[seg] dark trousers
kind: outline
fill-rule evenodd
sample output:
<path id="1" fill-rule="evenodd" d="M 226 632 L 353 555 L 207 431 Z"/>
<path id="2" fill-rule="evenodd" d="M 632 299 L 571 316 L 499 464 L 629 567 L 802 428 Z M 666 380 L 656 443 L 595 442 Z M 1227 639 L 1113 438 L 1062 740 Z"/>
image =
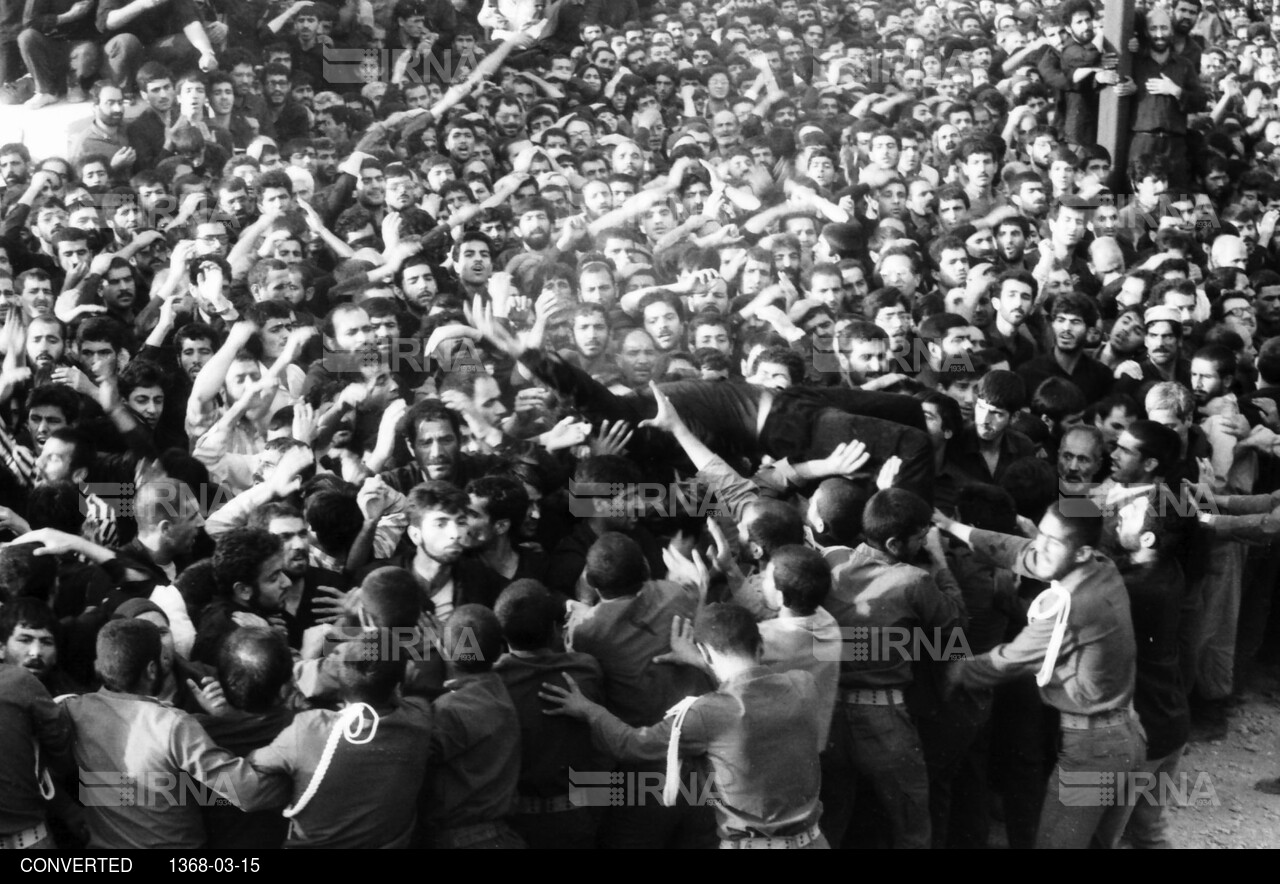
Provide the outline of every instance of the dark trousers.
<path id="1" fill-rule="evenodd" d="M 917 718 L 917 724 L 928 770 L 929 798 L 933 848 L 940 849 L 954 846 L 985 847 L 985 837 L 978 843 L 956 844 L 953 835 L 963 834 L 952 829 L 952 821 L 972 822 L 988 813 L 985 778 L 986 760 L 976 758 L 980 735 L 990 715 L 991 695 L 958 692 L 929 714 Z M 973 839 L 973 827 L 969 826 L 963 837 Z"/>
<path id="2" fill-rule="evenodd" d="M 1058 762 L 1045 795 L 1036 846 L 1045 849 L 1086 848 L 1095 843 L 1095 833 L 1106 833 L 1107 839 L 1121 832 L 1133 808 L 1131 802 L 1113 800 L 1122 790 L 1116 789 L 1109 802 L 1101 786 L 1087 784 L 1085 779 L 1105 775 L 1129 774 L 1145 761 L 1146 749 L 1135 719 L 1122 724 L 1086 730 L 1062 729 Z M 1096 846 L 1111 847 L 1110 843 L 1097 843 Z"/>
<path id="3" fill-rule="evenodd" d="M 1035 845 L 1038 824 L 1044 802 L 1046 779 L 1049 768 L 1047 763 L 1054 713 L 1042 703 L 1034 678 L 1029 676 L 999 686 L 995 689 L 991 720 L 990 766 L 993 788 L 1001 794 L 1008 844 L 1012 849 L 1029 849 Z"/>
<path id="4" fill-rule="evenodd" d="M 103 48 L 98 44 L 87 41 L 75 43 L 52 39 L 29 27 L 19 35 L 18 44 L 22 58 L 35 81 L 36 92 L 56 95 L 73 85 L 82 87 L 96 78 L 104 65 Z"/>
<path id="5" fill-rule="evenodd" d="M 891 846 L 898 849 L 930 847 L 930 823 L 927 769 L 919 735 L 906 707 L 901 705 L 877 706 L 838 702 L 832 726 L 832 745 L 824 755 L 822 798 L 824 811 L 821 823 L 824 835 L 834 848 L 840 847 L 853 820 L 858 781 L 867 781 L 890 831 Z M 857 808 L 867 807 L 870 801 L 857 802 Z"/>

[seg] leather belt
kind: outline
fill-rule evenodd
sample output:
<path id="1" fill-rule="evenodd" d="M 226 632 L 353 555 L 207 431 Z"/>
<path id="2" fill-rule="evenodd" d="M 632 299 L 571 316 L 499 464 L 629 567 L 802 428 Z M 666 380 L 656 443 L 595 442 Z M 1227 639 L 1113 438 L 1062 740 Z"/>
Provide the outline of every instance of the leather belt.
<path id="1" fill-rule="evenodd" d="M 49 833 L 45 823 L 41 823 L 36 826 L 13 834 L 0 836 L 0 849 L 27 849 L 49 837 Z"/>
<path id="2" fill-rule="evenodd" d="M 872 705 L 879 706 L 902 705 L 904 701 L 903 692 L 899 689 L 854 689 L 841 691 L 839 697 L 842 703 L 854 705 Z"/>
<path id="3" fill-rule="evenodd" d="M 806 847 L 820 839 L 822 835 L 819 824 L 815 824 L 805 831 L 793 836 L 783 837 L 764 837 L 733 839 L 725 839 L 720 842 L 721 849 L 798 849 Z"/>
<path id="4" fill-rule="evenodd" d="M 1075 730 L 1087 730 L 1120 725 L 1129 721 L 1130 715 L 1128 708 L 1087 715 L 1065 712 L 1060 713 L 1061 728 Z"/>

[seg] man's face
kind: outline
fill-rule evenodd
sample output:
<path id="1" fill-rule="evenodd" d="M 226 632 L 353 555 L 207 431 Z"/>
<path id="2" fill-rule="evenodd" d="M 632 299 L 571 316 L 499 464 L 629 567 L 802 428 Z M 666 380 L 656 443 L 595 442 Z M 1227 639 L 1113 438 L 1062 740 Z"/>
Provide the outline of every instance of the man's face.
<path id="1" fill-rule="evenodd" d="M 72 479 L 72 466 L 75 455 L 75 444 L 57 439 L 46 438 L 35 466 L 37 475 L 42 482 L 66 481 Z"/>
<path id="2" fill-rule="evenodd" d="M 616 289 L 611 276 L 605 268 L 594 270 L 586 270 L 579 276 L 579 294 L 584 303 L 598 303 L 610 306 L 616 301 Z"/>
<path id="3" fill-rule="evenodd" d="M 363 309 L 357 308 L 341 311 L 333 316 L 334 341 L 341 352 L 355 353 L 369 352 L 374 343 L 374 337 L 371 320 Z"/>
<path id="4" fill-rule="evenodd" d="M 1034 301 L 1034 292 L 1031 286 L 1018 280 L 1007 280 L 1002 283 L 997 301 L 995 306 L 1001 318 L 1010 325 L 1019 326 L 1023 323 L 1030 312 Z"/>
<path id="5" fill-rule="evenodd" d="M 1060 443 L 1057 466 L 1059 478 L 1064 485 L 1064 490 L 1074 493 L 1078 492 L 1084 484 L 1092 482 L 1102 465 L 1103 452 L 1097 449 L 1092 436 L 1083 432 L 1068 432 Z"/>
<path id="6" fill-rule="evenodd" d="M 940 284 L 946 288 L 959 287 L 964 285 L 968 275 L 969 267 L 967 252 L 961 248 L 953 250 L 944 250 L 940 256 L 939 265 Z"/>
<path id="7" fill-rule="evenodd" d="M 1059 207 L 1058 217 L 1050 222 L 1050 226 L 1054 241 L 1068 247 L 1074 247 L 1085 234 L 1087 217 L 1085 212 L 1065 207 Z"/>
<path id="8" fill-rule="evenodd" d="M 1203 406 L 1207 404 L 1212 400 L 1221 396 L 1226 392 L 1226 380 L 1218 371 L 1216 363 L 1209 359 L 1193 358 L 1191 365 L 1191 388 L 1197 404 Z"/>
<path id="9" fill-rule="evenodd" d="M 460 452 L 460 440 L 450 424 L 446 421 L 438 420 L 423 420 L 418 423 L 413 449 L 415 459 L 424 476 L 431 480 L 440 480 L 451 481 L 456 471 L 456 465 Z"/>
<path id="10" fill-rule="evenodd" d="M 0 650 L 0 662 L 21 667 L 42 680 L 46 677 L 57 663 L 58 657 L 55 638 L 52 632 L 46 629 L 35 629 L 19 623 Z"/>
<path id="11" fill-rule="evenodd" d="M 1148 325 L 1146 330 L 1145 341 L 1148 357 L 1152 364 L 1161 367 L 1169 366 L 1176 360 L 1179 348 L 1178 337 L 1171 322 L 1156 322 Z"/>
<path id="12" fill-rule="evenodd" d="M 636 330 L 626 336 L 618 350 L 617 361 L 626 383 L 631 386 L 636 387 L 646 384 L 653 379 L 653 373 L 657 358 L 657 351 L 652 340 L 646 332 Z"/>
<path id="13" fill-rule="evenodd" d="M 546 211 L 542 209 L 532 209 L 521 214 L 518 220 L 518 231 L 524 243 L 529 249 L 537 251 L 546 248 L 550 243 L 550 238 L 552 231 L 552 223 Z"/>
<path id="14" fill-rule="evenodd" d="M 992 442 L 1000 438 L 1009 425 L 1012 416 L 1009 411 L 996 406 L 979 396 L 975 402 L 974 413 L 975 429 L 981 441 Z"/>
<path id="15" fill-rule="evenodd" d="M 126 404 L 130 411 L 150 428 L 155 429 L 161 417 L 164 405 L 164 392 L 159 386 L 150 387 L 136 387 L 129 394 L 126 400 Z"/>
<path id="16" fill-rule="evenodd" d="M 263 213 L 272 215 L 284 213 L 292 206 L 292 197 L 287 189 L 280 187 L 265 187 L 260 198 L 260 208 Z"/>
<path id="17" fill-rule="evenodd" d="M 881 377 L 887 372 L 889 351 L 889 342 L 884 340 L 854 340 L 850 344 L 844 358 L 848 368 L 855 380 L 860 379 L 863 383 Z"/>
<path id="18" fill-rule="evenodd" d="M 26 162 L 20 154 L 13 153 L 0 154 L 0 178 L 6 186 L 13 186 L 26 183 L 28 176 L 28 167 Z"/>
<path id="19" fill-rule="evenodd" d="M 1069 529 L 1053 513 L 1046 513 L 1039 523 L 1039 532 L 1033 542 L 1035 553 L 1035 576 L 1039 579 L 1045 581 L 1059 580 L 1071 572 L 1077 565 L 1079 550 L 1071 536 Z"/>
<path id="20" fill-rule="evenodd" d="M 492 256 L 488 244 L 478 240 L 470 240 L 462 243 L 460 247 L 458 264 L 461 279 L 468 284 L 478 286 L 486 285 L 493 272 Z"/>
<path id="21" fill-rule="evenodd" d="M 1139 483 L 1148 480 L 1152 474 L 1147 470 L 1146 460 L 1142 454 L 1139 441 L 1127 430 L 1119 434 L 1116 446 L 1111 452 L 1112 470 L 1111 476 L 1117 483 L 1124 484 Z"/>
<path id="22" fill-rule="evenodd" d="M 1052 323 L 1056 348 L 1060 353 L 1073 354 L 1079 352 L 1085 344 L 1087 333 L 1087 326 L 1083 317 L 1073 314 L 1060 313 L 1054 316 Z"/>
<path id="23" fill-rule="evenodd" d="M 501 392 L 498 382 L 490 376 L 483 376 L 476 379 L 473 397 L 473 404 L 480 414 L 493 426 L 500 426 L 503 419 L 509 414 L 509 410 L 501 398 Z"/>
<path id="24" fill-rule="evenodd" d="M 655 302 L 645 308 L 643 316 L 644 326 L 657 345 L 659 351 L 666 352 L 681 347 L 683 335 L 683 325 L 675 308 L 664 302 Z"/>
<path id="25" fill-rule="evenodd" d="M 175 89 L 172 81 L 168 79 L 150 81 L 144 92 L 144 97 L 151 109 L 163 117 L 171 110 L 175 99 Z"/>
<path id="26" fill-rule="evenodd" d="M 264 95 L 268 103 L 274 107 L 283 106 L 289 96 L 290 88 L 290 82 L 288 77 L 284 75 L 274 74 L 266 77 L 264 88 Z"/>
<path id="27" fill-rule="evenodd" d="M 1191 31 L 1199 16 L 1199 5 L 1186 2 L 1179 2 L 1174 5 L 1172 15 L 1174 33 L 1180 37 L 1186 37 Z"/>
<path id="28" fill-rule="evenodd" d="M 51 281 L 47 279 L 40 280 L 29 276 L 24 282 L 21 294 L 24 316 L 28 321 L 41 316 L 52 316 L 54 300 Z"/>
<path id="29" fill-rule="evenodd" d="M 255 610 L 265 613 L 276 613 L 284 610 L 285 598 L 292 585 L 292 580 L 285 567 L 286 553 L 282 551 L 272 555 L 260 566 L 256 575 L 252 598 L 250 604 Z"/>
<path id="30" fill-rule="evenodd" d="M 604 316 L 596 313 L 592 313 L 575 316 L 573 325 L 573 337 L 575 345 L 581 354 L 589 359 L 597 357 L 603 352 L 608 340 L 608 329 Z"/>
<path id="31" fill-rule="evenodd" d="M 128 267 L 116 267 L 109 270 L 105 280 L 102 295 L 104 303 L 110 311 L 127 312 L 133 308 L 136 298 L 136 284 L 132 270 Z"/>
<path id="32" fill-rule="evenodd" d="M 179 357 L 180 365 L 183 370 L 190 378 L 194 379 L 201 369 L 212 357 L 214 350 L 212 341 L 205 339 L 184 339 L 180 342 Z"/>
<path id="33" fill-rule="evenodd" d="M 37 448 L 42 448 L 54 431 L 65 428 L 69 425 L 66 417 L 61 407 L 50 405 L 38 405 L 31 408 L 28 414 L 27 421 L 28 430 Z M 69 451 L 73 446 L 66 446 Z"/>
<path id="34" fill-rule="evenodd" d="M 1040 182 L 1024 182 L 1019 191 L 1019 201 L 1025 213 L 1030 216 L 1040 216 L 1048 207 L 1047 197 L 1044 184 Z"/>
<path id="35" fill-rule="evenodd" d="M 420 552 L 433 561 L 442 564 L 454 564 L 464 551 L 463 541 L 466 536 L 468 516 L 466 512 L 450 513 L 440 510 L 430 510 L 423 514 L 417 525 L 409 525 L 410 537 Z"/>
<path id="36" fill-rule="evenodd" d="M 1141 317 L 1137 313 L 1127 312 L 1118 317 L 1112 328 L 1108 337 L 1108 343 L 1112 350 L 1121 355 L 1128 355 L 1135 354 L 1143 346 L 1145 334 Z"/>
<path id="37" fill-rule="evenodd" d="M 1108 451 L 1114 451 L 1121 436 L 1135 419 L 1135 415 L 1118 406 L 1113 408 L 1106 416 L 1100 415 L 1095 416 L 1094 425 L 1102 432 Z"/>
<path id="38" fill-rule="evenodd" d="M 87 264 L 90 256 L 87 240 L 72 240 L 57 243 L 57 256 L 59 263 L 63 270 L 69 273 L 74 271 Z"/>

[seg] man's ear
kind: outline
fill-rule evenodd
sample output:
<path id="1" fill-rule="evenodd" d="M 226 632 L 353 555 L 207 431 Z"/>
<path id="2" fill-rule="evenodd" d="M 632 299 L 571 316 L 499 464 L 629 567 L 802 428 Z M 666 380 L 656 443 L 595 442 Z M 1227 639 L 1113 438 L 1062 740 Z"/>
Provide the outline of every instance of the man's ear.
<path id="1" fill-rule="evenodd" d="M 1157 539 L 1155 532 L 1147 530 L 1141 533 L 1139 537 L 1139 544 L 1142 549 L 1154 549 L 1156 545 Z"/>
<path id="2" fill-rule="evenodd" d="M 249 584 L 237 581 L 233 584 L 232 597 L 238 601 L 249 603 L 252 599 L 254 594 L 254 588 Z"/>
<path id="3" fill-rule="evenodd" d="M 754 541 L 748 541 L 748 549 L 752 559 L 758 561 L 762 559 L 764 555 L 764 551 L 760 544 Z"/>
<path id="4" fill-rule="evenodd" d="M 408 535 L 410 540 L 416 548 L 420 545 L 422 536 L 420 527 L 410 524 L 408 527 Z"/>
<path id="5" fill-rule="evenodd" d="M 84 484 L 88 475 L 88 468 L 82 467 L 73 471 L 71 477 L 74 482 L 79 485 Z"/>
<path id="6" fill-rule="evenodd" d="M 1086 545 L 1081 547 L 1076 551 L 1075 560 L 1078 563 L 1082 563 L 1087 561 L 1094 556 L 1094 550 L 1092 546 Z"/>
<path id="7" fill-rule="evenodd" d="M 825 530 L 825 520 L 820 516 L 815 513 L 812 518 L 811 525 L 814 531 L 818 533 L 823 533 Z"/>

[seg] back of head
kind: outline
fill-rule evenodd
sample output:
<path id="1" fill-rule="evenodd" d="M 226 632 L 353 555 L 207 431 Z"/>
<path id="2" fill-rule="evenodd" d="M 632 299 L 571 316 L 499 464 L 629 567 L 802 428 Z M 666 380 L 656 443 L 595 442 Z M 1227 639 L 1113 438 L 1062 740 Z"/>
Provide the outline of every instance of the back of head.
<path id="1" fill-rule="evenodd" d="M 863 514 L 863 533 L 867 543 L 882 550 L 890 540 L 904 541 L 931 524 L 932 511 L 927 502 L 917 494 L 900 488 L 890 488 L 879 491 L 871 497 Z"/>
<path id="2" fill-rule="evenodd" d="M 367 575 L 360 586 L 360 603 L 365 614 L 374 626 L 387 629 L 410 628 L 416 625 L 422 610 L 421 591 L 414 576 L 403 568 L 388 566 L 374 570 Z"/>
<path id="3" fill-rule="evenodd" d="M 1023 457 L 1010 464 L 998 484 L 1012 497 L 1018 514 L 1034 521 L 1039 520 L 1047 508 L 1058 496 L 1059 491 L 1057 470 L 1054 464 L 1046 459 L 1038 457 Z"/>
<path id="4" fill-rule="evenodd" d="M 249 713 L 263 713 L 270 709 L 279 697 L 281 690 L 292 679 L 292 658 L 285 640 L 273 629 L 262 627 L 238 628 L 232 632 L 221 645 L 217 659 L 218 681 L 222 686 L 228 703 L 234 708 Z"/>
<path id="5" fill-rule="evenodd" d="M 698 612 L 694 629 L 694 640 L 696 644 L 704 645 L 722 655 L 755 658 L 763 642 L 758 627 L 752 615 L 743 607 L 730 603 L 717 603 L 706 606 Z"/>
<path id="6" fill-rule="evenodd" d="M 818 516 L 823 520 L 824 528 L 823 534 L 838 544 L 856 546 L 862 531 L 863 512 L 869 499 L 875 492 L 875 486 L 869 478 L 846 479 L 839 477 L 824 479 L 813 496 Z"/>
<path id="7" fill-rule="evenodd" d="M 104 686 L 109 690 L 119 692 L 130 692 L 139 686 L 149 664 L 153 662 L 159 671 L 161 652 L 161 634 L 158 627 L 146 620 L 134 619 L 109 620 L 97 635 L 95 669 Z"/>
<path id="8" fill-rule="evenodd" d="M 502 630 L 496 615 L 492 610 L 481 605 L 471 604 L 458 607 L 444 624 L 441 633 L 441 654 L 458 670 L 465 673 L 488 672 L 501 654 L 503 645 Z"/>
<path id="9" fill-rule="evenodd" d="M 793 507 L 780 501 L 764 498 L 755 501 L 747 532 L 749 540 L 759 546 L 763 555 L 768 556 L 775 549 L 788 544 L 802 543 L 804 539 L 803 519 L 800 513 Z"/>
<path id="10" fill-rule="evenodd" d="M 528 651 L 550 646 L 555 636 L 555 626 L 563 608 L 542 583 L 532 579 L 521 579 L 513 582 L 501 593 L 494 607 L 503 635 L 507 643 L 513 650 Z"/>
<path id="11" fill-rule="evenodd" d="M 42 546 L 37 543 L 13 543 L 0 548 L 0 605 L 6 605 L 19 598 L 35 598 L 47 603 L 51 587 L 56 584 L 58 568 L 57 558 L 53 556 L 36 556 L 34 552 Z"/>
<path id="12" fill-rule="evenodd" d="M 623 534 L 615 532 L 609 532 L 600 536 L 588 550 L 584 572 L 587 582 L 606 600 L 638 593 L 648 575 L 648 566 L 642 550 L 637 542 Z"/>
<path id="13" fill-rule="evenodd" d="M 1127 431 L 1137 441 L 1143 458 L 1156 460 L 1157 464 L 1153 475 L 1157 477 L 1167 477 L 1177 464 L 1181 454 L 1182 442 L 1176 430 L 1150 420 L 1139 420 L 1130 424 Z"/>
<path id="14" fill-rule="evenodd" d="M 811 615 L 824 603 L 832 587 L 831 568 L 820 552 L 803 545 L 796 544 L 782 547 L 774 551 L 770 561 L 775 589 L 781 594 L 783 605 L 788 609 L 803 616 Z"/>
<path id="15" fill-rule="evenodd" d="M 387 630 L 369 629 L 341 644 L 337 654 L 337 678 L 342 698 L 349 702 L 363 702 L 375 706 L 385 706 L 391 701 L 398 686 L 403 678 L 408 658 L 405 654 L 391 652 L 394 648 L 387 641 Z"/>
<path id="16" fill-rule="evenodd" d="M 195 500 L 188 487 L 183 483 L 175 479 L 162 476 L 145 481 L 137 487 L 133 503 L 135 516 L 140 533 L 147 533 L 158 529 L 162 522 L 170 522 L 180 520 L 184 513 L 195 507 Z"/>

